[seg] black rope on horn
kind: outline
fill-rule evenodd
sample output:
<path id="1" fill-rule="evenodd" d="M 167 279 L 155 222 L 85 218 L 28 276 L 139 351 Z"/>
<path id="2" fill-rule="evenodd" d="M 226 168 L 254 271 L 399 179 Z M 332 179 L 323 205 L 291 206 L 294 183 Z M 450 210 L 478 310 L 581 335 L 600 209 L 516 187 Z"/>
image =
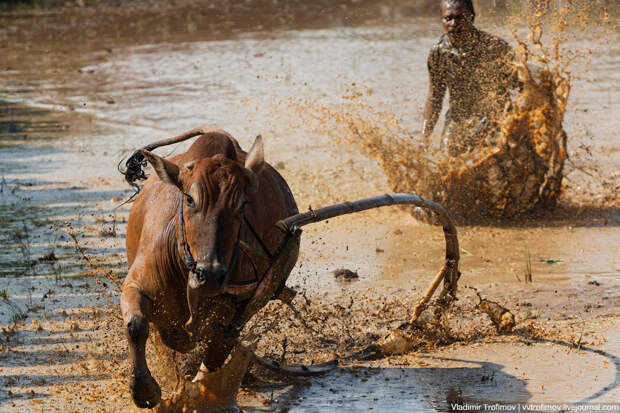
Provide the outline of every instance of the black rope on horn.
<path id="1" fill-rule="evenodd" d="M 130 197 L 117 206 L 117 208 L 133 201 L 140 192 L 141 188 L 136 181 L 146 180 L 147 178 L 143 168 L 147 167 L 147 161 L 143 154 L 137 149 L 125 162 L 125 167 L 124 171 L 121 167 L 123 160 L 122 158 L 117 165 L 118 172 L 124 175 L 126 182 L 133 188 L 134 192 Z"/>

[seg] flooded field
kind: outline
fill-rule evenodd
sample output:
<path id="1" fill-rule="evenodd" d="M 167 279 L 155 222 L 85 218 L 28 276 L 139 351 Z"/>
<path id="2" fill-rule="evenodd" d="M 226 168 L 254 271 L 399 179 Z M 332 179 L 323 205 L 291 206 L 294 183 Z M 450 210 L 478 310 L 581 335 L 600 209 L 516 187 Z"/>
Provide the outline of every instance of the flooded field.
<path id="1" fill-rule="evenodd" d="M 432 2 L 368 1 L 291 1 L 284 4 L 256 1 L 243 2 L 134 3 L 122 7 L 105 2 L 42 7 L 23 5 L 0 11 L 0 325 L 0 411 L 125 411 L 134 408 L 128 391 L 129 363 L 118 303 L 119 285 L 126 273 L 125 234 L 130 204 L 120 205 L 133 193 L 116 169 L 123 157 L 145 144 L 206 124 L 217 125 L 234 135 L 246 151 L 259 133 L 264 137 L 266 160 L 286 178 L 301 211 L 393 191 L 387 175 L 332 118 L 322 118 L 317 108 L 346 111 L 382 133 L 394 133 L 390 119 L 398 121 L 398 133 L 419 136 L 428 83 L 425 57 L 443 30 Z M 618 43 L 618 12 L 611 3 L 608 25 L 597 1 L 591 2 L 590 30 L 568 36 L 564 48 L 585 54 L 571 66 L 574 77 L 564 120 L 569 156 L 565 169 L 564 191 L 556 211 L 538 211 L 512 219 L 459 223 L 462 277 L 459 303 L 450 315 L 451 337 L 401 356 L 345 363 L 327 376 L 308 379 L 263 379 L 260 373 L 242 387 L 238 405 L 249 411 L 449 411 L 450 402 L 495 403 L 528 402 L 620 402 L 620 142 L 616 133 L 620 125 L 620 47 Z M 415 221 L 407 211 L 391 207 L 334 219 L 307 228 L 303 234 L 300 259 L 287 284 L 307 294 L 311 304 L 298 297 L 295 304 L 321 334 L 305 329 L 286 308 L 275 303 L 256 316 L 260 321 L 280 316 L 282 321 L 259 341 L 259 353 L 291 363 L 323 361 L 352 354 L 407 319 L 419 297 L 441 263 L 444 246 L 441 228 Z M 478 5 L 477 26 L 514 42 L 511 32 L 528 33 L 518 22 L 515 1 L 500 12 L 487 1 Z M 512 310 L 518 320 L 514 334 L 501 335 L 475 310 L 476 296 L 468 285 Z M 151 344 L 148 359 L 165 392 L 172 390 L 174 375 Z M 341 267 L 357 271 L 360 279 L 344 283 L 331 273 Z M 182 152 L 188 143 L 157 150 L 162 155 Z M 440 144 L 437 131 L 431 145 Z"/>

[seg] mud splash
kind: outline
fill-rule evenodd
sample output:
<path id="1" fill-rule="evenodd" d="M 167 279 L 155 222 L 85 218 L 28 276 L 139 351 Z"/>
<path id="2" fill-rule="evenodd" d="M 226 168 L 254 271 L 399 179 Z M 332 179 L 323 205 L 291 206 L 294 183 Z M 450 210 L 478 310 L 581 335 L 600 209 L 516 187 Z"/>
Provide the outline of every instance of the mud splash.
<path id="1" fill-rule="evenodd" d="M 171 398 L 162 400 L 154 411 L 161 413 L 169 413 L 190 411 L 195 412 L 236 412 L 240 411 L 235 404 L 240 385 L 253 355 L 252 350 L 239 345 L 230 356 L 230 360 L 221 368 L 214 372 L 202 372 L 193 380 L 186 378 L 180 380 L 175 393 Z"/>
<path id="2" fill-rule="evenodd" d="M 346 141 L 355 145 L 370 157 L 376 160 L 385 173 L 391 189 L 397 192 L 413 192 L 443 205 L 455 216 L 468 222 L 480 218 L 510 218 L 538 208 L 553 209 L 563 193 L 564 162 L 568 159 L 566 134 L 562 126 L 572 83 L 571 63 L 586 54 L 578 51 L 564 50 L 570 28 L 591 17 L 571 2 L 558 10 L 542 9 L 529 18 L 528 35 L 524 38 L 517 31 L 513 32 L 517 45 L 514 67 L 522 87 L 515 95 L 501 117 L 499 138 L 482 140 L 474 150 L 449 158 L 445 149 L 432 146 L 430 142 L 408 133 L 393 113 L 381 111 L 366 103 L 364 94 L 354 92 L 344 97 L 345 103 L 335 106 L 324 106 L 305 101 L 298 103 L 295 108 L 301 116 L 318 123 L 316 128 L 338 142 Z M 550 33 L 551 39 L 542 38 L 546 31 Z"/>

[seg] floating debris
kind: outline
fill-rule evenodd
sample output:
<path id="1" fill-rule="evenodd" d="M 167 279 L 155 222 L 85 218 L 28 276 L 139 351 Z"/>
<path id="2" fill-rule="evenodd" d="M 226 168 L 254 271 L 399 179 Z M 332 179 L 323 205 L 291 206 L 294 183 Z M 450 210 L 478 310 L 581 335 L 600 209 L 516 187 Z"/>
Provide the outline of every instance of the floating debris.
<path id="1" fill-rule="evenodd" d="M 397 329 L 393 330 L 386 336 L 375 343 L 376 348 L 384 355 L 395 355 L 404 354 L 414 349 L 416 341 L 412 331 Z"/>
<path id="2" fill-rule="evenodd" d="M 563 262 L 563 260 L 561 259 L 555 259 L 550 258 L 546 259 L 541 259 L 537 262 L 544 263 L 550 265 L 552 265 Z"/>
<path id="3" fill-rule="evenodd" d="M 54 262 L 58 261 L 58 258 L 56 257 L 54 252 L 52 251 L 38 258 L 38 261 L 43 262 Z"/>
<path id="4" fill-rule="evenodd" d="M 335 278 L 343 280 L 351 281 L 352 280 L 359 279 L 359 275 L 357 272 L 349 270 L 350 269 L 338 269 L 331 272 L 333 273 Z"/>
<path id="5" fill-rule="evenodd" d="M 483 298 L 477 292 L 480 301 L 476 307 L 487 314 L 495 326 L 498 332 L 511 332 L 515 325 L 515 317 L 509 310 L 497 303 Z"/>
<path id="6" fill-rule="evenodd" d="M 389 334 L 374 343 L 374 348 L 380 352 L 383 356 L 390 356 L 404 354 L 416 349 L 430 342 L 446 342 L 450 341 L 451 334 L 450 330 L 442 321 L 443 312 L 448 307 L 434 305 L 426 308 L 415 320 L 413 323 L 404 323 L 396 329 L 391 330 Z"/>

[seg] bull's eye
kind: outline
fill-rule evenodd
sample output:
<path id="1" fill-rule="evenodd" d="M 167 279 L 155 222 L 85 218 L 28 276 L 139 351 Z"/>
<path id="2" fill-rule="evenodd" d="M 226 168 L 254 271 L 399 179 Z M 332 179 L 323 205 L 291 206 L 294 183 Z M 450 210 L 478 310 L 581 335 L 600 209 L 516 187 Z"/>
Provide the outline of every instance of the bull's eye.
<path id="1" fill-rule="evenodd" d="M 190 195 L 186 194 L 185 193 L 187 205 L 192 208 L 196 208 L 194 207 L 196 206 L 194 200 Z"/>

